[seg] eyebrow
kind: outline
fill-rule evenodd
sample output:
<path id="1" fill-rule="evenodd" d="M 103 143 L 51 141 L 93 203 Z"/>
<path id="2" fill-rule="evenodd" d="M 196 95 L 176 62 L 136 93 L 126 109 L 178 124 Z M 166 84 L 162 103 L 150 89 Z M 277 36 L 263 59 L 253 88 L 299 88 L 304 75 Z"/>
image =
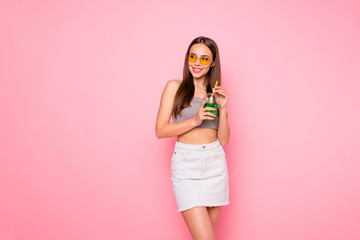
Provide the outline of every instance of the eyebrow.
<path id="1" fill-rule="evenodd" d="M 211 57 L 209 55 L 202 55 L 200 56 L 204 56 Z M 193 54 L 197 56 L 195 53 L 191 52 L 190 54 Z"/>

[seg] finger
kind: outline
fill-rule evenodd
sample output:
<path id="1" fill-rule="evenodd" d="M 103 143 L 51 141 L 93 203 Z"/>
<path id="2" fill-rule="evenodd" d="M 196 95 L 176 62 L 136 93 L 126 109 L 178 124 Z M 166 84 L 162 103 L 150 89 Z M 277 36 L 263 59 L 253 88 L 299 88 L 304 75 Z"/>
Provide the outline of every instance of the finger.
<path id="1" fill-rule="evenodd" d="M 208 98 L 205 98 L 201 104 L 200 106 L 201 110 L 207 101 L 208 99 Z"/>
<path id="2" fill-rule="evenodd" d="M 215 93 L 220 93 L 225 94 L 225 91 L 223 90 L 216 90 Z"/>
<path id="3" fill-rule="evenodd" d="M 215 111 L 216 109 L 212 107 L 205 107 L 204 110 L 206 110 Z"/>
<path id="4" fill-rule="evenodd" d="M 227 97 L 228 95 L 224 92 L 216 92 L 213 94 L 216 94 Z"/>
<path id="5" fill-rule="evenodd" d="M 212 120 L 215 118 L 213 117 L 209 117 L 211 116 L 204 115 L 201 119 L 203 120 L 208 119 Z"/>
<path id="6" fill-rule="evenodd" d="M 216 89 L 216 91 L 226 92 L 224 91 L 226 90 L 220 89 Z"/>
<path id="7" fill-rule="evenodd" d="M 211 116 L 216 117 L 216 115 L 212 113 L 208 112 L 205 112 L 204 116 Z"/>
<path id="8" fill-rule="evenodd" d="M 207 120 L 207 119 L 211 120 L 215 119 L 213 117 L 205 116 L 204 116 L 200 119 L 203 120 Z"/>

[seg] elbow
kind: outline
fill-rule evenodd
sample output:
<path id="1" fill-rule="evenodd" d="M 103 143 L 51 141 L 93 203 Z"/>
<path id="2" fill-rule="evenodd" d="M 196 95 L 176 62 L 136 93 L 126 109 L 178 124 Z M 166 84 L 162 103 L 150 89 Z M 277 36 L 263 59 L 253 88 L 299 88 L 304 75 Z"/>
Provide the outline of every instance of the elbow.
<path id="1" fill-rule="evenodd" d="M 155 134 L 158 139 L 161 139 L 162 137 L 162 136 L 159 131 L 158 132 L 156 129 Z"/>
<path id="2" fill-rule="evenodd" d="M 159 139 L 165 138 L 163 136 L 157 133 L 156 132 L 156 137 Z"/>
<path id="3" fill-rule="evenodd" d="M 220 141 L 220 145 L 222 146 L 226 146 L 228 143 L 228 141 Z"/>
<path id="4" fill-rule="evenodd" d="M 166 131 L 166 125 L 164 124 L 157 124 L 155 127 L 155 134 L 158 139 L 166 138 L 169 137 L 169 136 Z"/>
<path id="5" fill-rule="evenodd" d="M 229 141 L 229 138 L 225 139 L 223 139 L 219 138 L 220 145 L 223 146 L 227 145 Z"/>
<path id="6" fill-rule="evenodd" d="M 155 134 L 158 139 L 160 139 L 164 138 L 164 135 L 163 134 L 157 126 L 155 129 Z"/>

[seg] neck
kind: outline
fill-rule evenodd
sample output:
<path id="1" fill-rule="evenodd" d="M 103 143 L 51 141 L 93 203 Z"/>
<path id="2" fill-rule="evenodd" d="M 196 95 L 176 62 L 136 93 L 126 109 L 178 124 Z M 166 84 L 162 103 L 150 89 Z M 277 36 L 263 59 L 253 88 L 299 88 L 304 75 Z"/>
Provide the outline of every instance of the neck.
<path id="1" fill-rule="evenodd" d="M 193 78 L 193 82 L 195 86 L 203 88 L 206 88 L 206 76 L 204 76 L 200 78 Z"/>

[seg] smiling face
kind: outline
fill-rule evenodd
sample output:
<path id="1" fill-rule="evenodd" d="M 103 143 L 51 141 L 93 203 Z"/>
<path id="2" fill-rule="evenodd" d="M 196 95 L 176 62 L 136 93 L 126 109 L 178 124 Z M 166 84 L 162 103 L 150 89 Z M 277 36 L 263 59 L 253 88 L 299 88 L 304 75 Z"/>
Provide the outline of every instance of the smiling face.
<path id="1" fill-rule="evenodd" d="M 190 47 L 188 63 L 189 70 L 193 76 L 193 78 L 194 78 L 198 79 L 206 76 L 211 67 L 215 65 L 215 63 L 213 60 L 213 55 L 211 51 L 205 44 L 201 43 L 197 43 L 193 45 Z M 195 62 L 191 62 L 189 59 L 197 60 Z M 208 63 L 206 60 L 209 59 Z"/>

